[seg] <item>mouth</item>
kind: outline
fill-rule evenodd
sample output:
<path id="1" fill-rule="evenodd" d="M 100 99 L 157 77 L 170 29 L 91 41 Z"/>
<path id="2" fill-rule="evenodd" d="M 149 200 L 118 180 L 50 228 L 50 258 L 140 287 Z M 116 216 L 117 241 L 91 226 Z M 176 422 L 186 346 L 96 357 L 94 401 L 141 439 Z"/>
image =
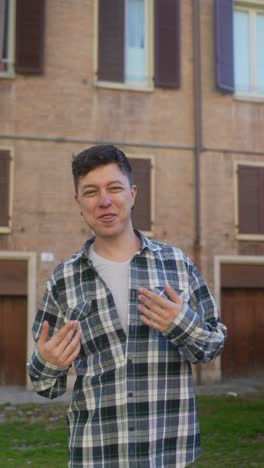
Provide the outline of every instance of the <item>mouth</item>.
<path id="1" fill-rule="evenodd" d="M 116 215 L 112 213 L 107 213 L 109 214 L 100 215 L 98 219 L 101 221 L 106 222 L 110 222 L 116 219 Z"/>

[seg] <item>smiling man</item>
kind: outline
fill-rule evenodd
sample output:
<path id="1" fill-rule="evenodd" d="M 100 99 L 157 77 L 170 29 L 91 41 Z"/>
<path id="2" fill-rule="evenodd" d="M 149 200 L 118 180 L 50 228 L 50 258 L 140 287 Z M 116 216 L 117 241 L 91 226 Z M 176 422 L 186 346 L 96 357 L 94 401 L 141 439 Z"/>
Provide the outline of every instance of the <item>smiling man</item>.
<path id="1" fill-rule="evenodd" d="M 75 189 L 75 198 L 84 220 L 94 233 L 76 254 L 57 267 L 47 284 L 46 292 L 33 324 L 33 331 L 36 347 L 28 367 L 30 376 L 36 391 L 45 397 L 54 398 L 65 392 L 68 369 L 74 364 L 77 376 L 68 413 L 69 441 L 69 468 L 181 468 L 193 462 L 200 455 L 199 430 L 192 379 L 191 364 L 210 362 L 222 352 L 226 330 L 220 319 L 214 300 L 205 282 L 190 259 L 181 250 L 167 244 L 151 241 L 133 227 L 131 217 L 137 191 L 129 162 L 123 152 L 116 147 L 103 145 L 90 148 L 73 158 L 72 167 Z"/>

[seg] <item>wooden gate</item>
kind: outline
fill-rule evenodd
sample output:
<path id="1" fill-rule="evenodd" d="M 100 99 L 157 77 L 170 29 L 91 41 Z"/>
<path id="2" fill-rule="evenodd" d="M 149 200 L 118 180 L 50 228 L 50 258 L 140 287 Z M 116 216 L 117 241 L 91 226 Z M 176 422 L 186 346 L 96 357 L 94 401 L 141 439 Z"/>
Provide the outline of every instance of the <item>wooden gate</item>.
<path id="1" fill-rule="evenodd" d="M 26 385 L 26 354 L 27 332 L 27 301 L 26 296 L 0 296 L 0 372 L 0 385 Z"/>
<path id="2" fill-rule="evenodd" d="M 26 385 L 27 339 L 27 261 L 15 259 L 0 259 L 0 385 Z"/>
<path id="3" fill-rule="evenodd" d="M 228 336 L 222 358 L 222 367 L 223 375 L 227 377 L 239 376 L 264 375 L 264 288 L 232 288 L 223 288 L 221 301 L 222 307 L 222 318 L 228 329 Z"/>

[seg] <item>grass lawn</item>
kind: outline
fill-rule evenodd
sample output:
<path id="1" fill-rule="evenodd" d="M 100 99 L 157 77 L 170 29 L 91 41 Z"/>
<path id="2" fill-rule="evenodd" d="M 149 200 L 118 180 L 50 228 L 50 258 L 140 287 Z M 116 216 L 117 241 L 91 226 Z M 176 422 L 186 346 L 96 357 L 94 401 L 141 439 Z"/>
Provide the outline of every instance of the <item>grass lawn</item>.
<path id="1" fill-rule="evenodd" d="M 54 404 L 26 405 L 0 405 L 0 467 L 3 468 L 13 467 L 18 468 L 31 467 L 38 468 L 42 467 L 49 468 L 65 468 L 67 465 L 67 440 L 66 415 L 67 405 Z"/>
<path id="2" fill-rule="evenodd" d="M 257 393 L 246 396 L 230 397 L 232 396 L 212 397 L 197 397 L 197 403 L 200 419 L 202 454 L 201 456 L 191 467 L 203 467 L 220 468 L 230 467 L 234 468 L 259 467 L 264 467 L 264 394 Z"/>
<path id="3" fill-rule="evenodd" d="M 197 397 L 197 403 L 201 427 L 201 434 L 203 453 L 199 460 L 193 464 L 191 468 L 209 467 L 214 468 L 232 467 L 236 468 L 249 467 L 264 467 L 264 395 L 256 394 L 245 396 L 231 397 L 225 396 L 215 397 L 201 396 Z M 7 468 L 23 468 L 27 467 L 42 468 L 65 468 L 67 464 L 67 452 L 66 405 L 53 403 L 40 405 L 0 405 L 0 467 Z"/>

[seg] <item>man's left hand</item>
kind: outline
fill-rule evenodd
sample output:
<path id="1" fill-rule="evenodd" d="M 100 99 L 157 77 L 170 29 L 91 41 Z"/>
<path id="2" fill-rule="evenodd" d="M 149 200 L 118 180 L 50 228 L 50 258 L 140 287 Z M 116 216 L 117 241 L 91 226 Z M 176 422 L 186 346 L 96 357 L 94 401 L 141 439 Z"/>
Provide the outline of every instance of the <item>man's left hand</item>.
<path id="1" fill-rule="evenodd" d="M 159 331 L 164 332 L 173 322 L 175 318 L 181 310 L 183 306 L 183 301 L 167 283 L 164 287 L 166 293 L 169 298 L 169 300 L 156 294 L 147 289 L 143 288 L 139 288 L 139 301 L 142 303 L 137 307 L 142 314 L 140 318 L 146 325 Z"/>

